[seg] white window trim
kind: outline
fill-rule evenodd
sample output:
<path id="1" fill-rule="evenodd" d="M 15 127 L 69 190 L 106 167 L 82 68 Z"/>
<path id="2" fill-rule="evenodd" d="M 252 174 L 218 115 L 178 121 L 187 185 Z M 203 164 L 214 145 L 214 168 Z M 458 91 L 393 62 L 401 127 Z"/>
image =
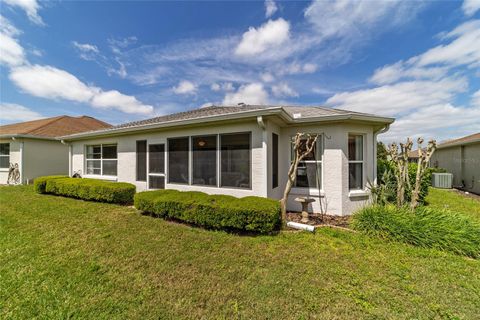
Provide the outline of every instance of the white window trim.
<path id="1" fill-rule="evenodd" d="M 84 171 L 86 174 L 85 173 L 84 177 L 89 178 L 93 178 L 105 180 L 117 180 L 118 172 L 118 144 L 116 143 L 104 143 L 102 144 L 97 144 L 85 145 L 85 156 Z M 103 162 L 104 160 L 109 161 L 116 161 L 117 163 L 117 175 L 103 175 Z M 114 158 L 103 159 L 103 146 L 111 146 L 114 145 L 117 147 L 117 157 L 113 159 Z M 100 174 L 91 174 L 93 173 L 88 174 L 87 171 L 87 161 L 93 161 L 91 160 L 100 161 Z M 88 147 L 91 146 L 101 146 L 100 157 L 99 159 L 92 158 L 88 158 Z"/>
<path id="2" fill-rule="evenodd" d="M 365 133 L 355 132 L 349 132 L 347 136 L 347 152 L 348 150 L 348 140 L 349 136 L 362 136 L 362 159 L 364 160 L 348 160 L 348 166 L 349 166 L 351 162 L 352 164 L 357 163 L 361 163 L 362 165 L 362 179 L 361 188 L 359 189 L 350 189 L 349 187 L 349 197 L 363 197 L 368 195 L 369 194 L 366 190 L 366 172 L 365 168 L 366 150 L 366 135 Z M 347 153 L 347 160 L 349 155 Z M 347 179 L 350 179 L 349 175 Z"/>
<path id="3" fill-rule="evenodd" d="M 10 163 L 11 151 L 10 149 L 11 147 L 10 143 L 0 143 L 0 144 L 4 144 L 9 146 L 9 151 L 8 155 L 0 155 L 0 158 L 8 158 L 8 166 L 3 168 L 0 168 L 0 171 L 5 172 L 5 171 L 8 172 L 9 170 Z"/>
<path id="4" fill-rule="evenodd" d="M 324 185 L 324 168 L 323 164 L 324 152 L 325 148 L 324 133 L 307 133 L 311 135 L 316 134 L 320 136 L 321 142 L 321 150 L 320 154 L 321 156 L 321 160 L 306 160 L 300 161 L 306 163 L 316 163 L 316 164 L 320 163 L 321 167 L 321 171 L 320 188 L 300 187 L 293 186 L 291 190 L 292 194 L 300 195 L 304 195 L 306 194 L 314 196 L 324 196 L 325 194 L 323 187 Z M 293 138 L 296 136 L 292 135 L 290 138 L 290 160 L 289 165 L 293 162 L 292 156 Z"/>

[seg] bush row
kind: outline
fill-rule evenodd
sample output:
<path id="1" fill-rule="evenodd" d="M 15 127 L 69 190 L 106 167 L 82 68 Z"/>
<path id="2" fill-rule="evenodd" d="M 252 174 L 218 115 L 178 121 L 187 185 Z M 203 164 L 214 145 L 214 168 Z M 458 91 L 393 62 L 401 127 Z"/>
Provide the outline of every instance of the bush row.
<path id="1" fill-rule="evenodd" d="M 184 192 L 173 190 L 160 190 L 137 193 L 135 196 L 134 204 L 137 209 L 154 215 L 160 217 L 177 219 L 189 223 L 208 228 L 235 231 L 250 231 L 260 233 L 269 233 L 279 228 L 281 219 L 279 202 L 275 200 L 253 196 L 241 198 L 224 195 L 210 195 L 200 192 Z"/>
<path id="2" fill-rule="evenodd" d="M 123 204 L 132 204 L 136 189 L 134 185 L 129 183 L 104 181 L 95 179 L 77 178 L 73 178 L 58 176 L 51 176 L 47 177 L 41 177 L 34 180 L 34 189 L 39 193 L 46 193 L 70 197 L 86 200 Z"/>
<path id="3" fill-rule="evenodd" d="M 468 256 L 474 258 L 480 258 L 480 224 L 465 216 L 444 210 L 437 210 L 426 207 L 420 207 L 414 210 L 407 207 L 398 208 L 392 205 L 382 206 L 377 205 L 375 206 L 365 207 L 353 215 L 352 224 L 353 228 L 364 233 L 382 238 L 406 243 L 422 247 L 433 248 Z"/>

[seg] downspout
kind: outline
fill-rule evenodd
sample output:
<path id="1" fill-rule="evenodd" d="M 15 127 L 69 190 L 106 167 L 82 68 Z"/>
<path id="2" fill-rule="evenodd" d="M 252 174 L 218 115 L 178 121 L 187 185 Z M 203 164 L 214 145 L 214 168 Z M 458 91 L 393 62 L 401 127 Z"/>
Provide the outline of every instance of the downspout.
<path id="1" fill-rule="evenodd" d="M 269 184 L 268 173 L 268 164 L 269 166 L 268 157 L 268 146 L 267 142 L 268 136 L 267 138 L 266 124 L 264 121 L 262 116 L 257 116 L 257 123 L 262 130 L 262 150 L 263 154 L 262 157 L 264 160 L 263 177 L 264 175 L 264 186 L 263 195 L 264 197 L 268 197 Z"/>
<path id="2" fill-rule="evenodd" d="M 23 167 L 24 159 L 24 141 L 19 141 L 14 137 L 12 137 L 12 140 L 20 143 L 20 159 L 19 163 L 20 179 L 20 184 L 23 184 L 24 180 L 24 165 Z"/>
<path id="3" fill-rule="evenodd" d="M 63 140 L 61 140 L 61 143 L 64 145 L 68 146 L 68 176 L 72 177 L 72 145 L 69 143 L 67 143 Z"/>
<path id="4" fill-rule="evenodd" d="M 386 124 L 385 127 L 373 132 L 373 161 L 374 159 L 373 174 L 374 180 L 373 182 L 376 186 L 377 182 L 377 136 L 380 134 L 382 134 L 388 131 L 390 127 L 390 124 Z"/>

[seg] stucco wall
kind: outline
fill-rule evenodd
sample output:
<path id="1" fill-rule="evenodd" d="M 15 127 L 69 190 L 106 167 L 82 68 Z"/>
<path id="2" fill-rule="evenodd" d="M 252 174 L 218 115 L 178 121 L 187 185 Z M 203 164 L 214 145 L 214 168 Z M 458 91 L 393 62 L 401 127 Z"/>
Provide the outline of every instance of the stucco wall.
<path id="1" fill-rule="evenodd" d="M 21 168 L 21 158 L 20 147 L 20 143 L 11 139 L 0 139 L 0 143 L 9 143 L 10 145 L 10 158 L 9 162 L 14 164 L 17 163 L 19 164 L 19 171 Z M 8 175 L 8 168 L 4 169 L 0 169 L 0 184 L 5 184 L 7 183 Z"/>
<path id="2" fill-rule="evenodd" d="M 448 148 L 442 148 L 437 150 L 433 155 L 431 161 L 431 165 L 436 166 L 440 168 L 444 168 L 449 172 L 453 174 L 453 185 L 458 187 L 464 185 L 465 190 L 479 194 L 480 194 L 480 143 L 470 144 L 462 146 L 456 146 Z"/>
<path id="3" fill-rule="evenodd" d="M 33 139 L 24 139 L 24 161 L 23 181 L 30 183 L 34 180 L 33 179 L 39 176 L 52 175 L 68 175 L 68 147 L 59 141 L 53 141 Z"/>
<path id="4" fill-rule="evenodd" d="M 135 181 L 136 177 L 136 140 L 147 140 L 147 144 L 158 143 L 166 143 L 168 137 L 177 137 L 250 131 L 252 135 L 252 190 L 172 184 L 166 183 L 165 188 L 184 190 L 196 190 L 212 194 L 219 193 L 232 195 L 240 197 L 249 195 L 266 196 L 276 199 L 281 198 L 287 179 L 287 174 L 290 163 L 290 139 L 297 131 L 323 134 L 324 144 L 324 156 L 322 169 L 323 187 L 321 191 L 315 190 L 293 189 L 288 204 L 289 210 L 301 210 L 300 205 L 294 201 L 295 197 L 308 195 L 314 197 L 317 201 L 312 204 L 310 210 L 316 212 L 321 212 L 321 208 L 326 209 L 329 214 L 345 215 L 350 214 L 357 208 L 365 204 L 368 199 L 368 192 L 352 194 L 348 188 L 348 133 L 364 134 L 364 186 L 368 180 L 374 181 L 374 137 L 372 127 L 365 125 L 337 124 L 295 127 L 280 127 L 273 122 L 267 120 L 265 131 L 255 121 L 241 122 L 216 126 L 189 128 L 99 139 L 72 142 L 72 171 L 80 171 L 85 174 L 85 161 L 84 156 L 85 146 L 90 144 L 111 143 L 117 143 L 118 159 L 118 174 L 116 180 L 135 184 L 139 192 L 147 189 L 147 183 Z M 272 132 L 279 134 L 279 184 L 278 188 L 272 188 L 272 153 L 271 142 Z"/>

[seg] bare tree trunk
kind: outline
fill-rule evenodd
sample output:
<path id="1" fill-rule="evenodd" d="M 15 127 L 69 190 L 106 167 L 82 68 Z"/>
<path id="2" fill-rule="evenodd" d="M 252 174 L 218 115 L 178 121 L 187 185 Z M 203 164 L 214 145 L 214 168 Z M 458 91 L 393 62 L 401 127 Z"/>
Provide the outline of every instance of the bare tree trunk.
<path id="1" fill-rule="evenodd" d="M 428 166 L 430 160 L 432 156 L 436 149 L 436 144 L 435 140 L 429 141 L 426 151 L 424 152 L 421 147 L 423 140 L 422 138 L 418 138 L 417 143 L 418 143 L 419 155 L 417 167 L 416 177 L 414 190 L 412 191 L 411 202 L 410 206 L 413 209 L 417 207 L 419 203 L 421 185 L 425 171 Z"/>
<path id="2" fill-rule="evenodd" d="M 408 137 L 406 144 L 400 143 L 400 153 L 396 143 L 391 144 L 388 150 L 390 156 L 395 165 L 395 174 L 397 182 L 397 196 L 396 198 L 397 206 L 403 206 L 405 199 L 405 194 L 407 186 L 410 190 L 411 188 L 408 173 L 408 153 L 410 152 L 413 145 L 413 141 Z"/>
<path id="3" fill-rule="evenodd" d="M 287 219 L 286 212 L 287 212 L 286 207 L 288 199 L 289 194 L 296 180 L 296 175 L 299 163 L 309 154 L 313 151 L 318 137 L 318 135 L 311 135 L 303 133 L 296 133 L 294 140 L 294 158 L 289 168 L 288 173 L 288 180 L 284 190 L 283 197 L 280 201 L 281 208 L 282 220 L 283 224 L 285 224 Z M 305 150 L 302 150 L 301 146 L 303 137 L 307 137 L 305 144 Z"/>

